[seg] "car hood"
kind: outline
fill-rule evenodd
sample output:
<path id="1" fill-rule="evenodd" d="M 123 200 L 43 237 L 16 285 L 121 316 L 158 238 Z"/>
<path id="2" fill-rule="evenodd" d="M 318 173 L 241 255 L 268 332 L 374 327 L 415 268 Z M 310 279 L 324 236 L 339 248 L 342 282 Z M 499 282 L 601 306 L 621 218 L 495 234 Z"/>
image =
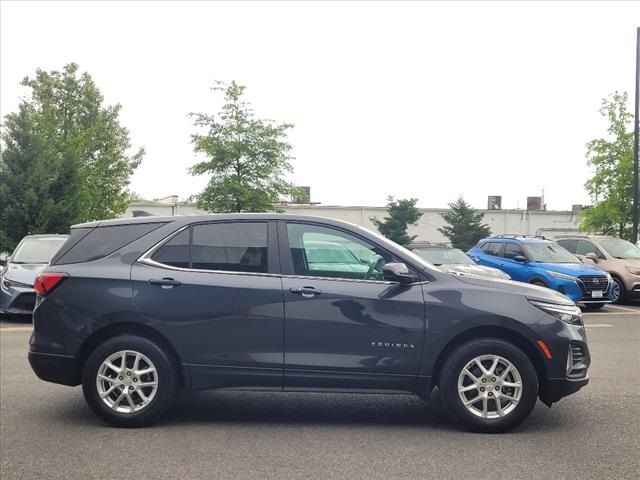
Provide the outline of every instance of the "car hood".
<path id="1" fill-rule="evenodd" d="M 32 286 L 38 273 L 40 273 L 46 266 L 46 264 L 21 264 L 9 263 L 5 272 L 4 277 L 8 280 Z"/>
<path id="2" fill-rule="evenodd" d="M 603 269 L 597 266 L 588 265 L 580 263 L 580 264 L 547 263 L 540 262 L 534 262 L 529 265 L 546 270 L 577 277 L 581 275 L 605 275 Z"/>
<path id="3" fill-rule="evenodd" d="M 457 280 L 465 283 L 505 291 L 516 294 L 522 295 L 528 298 L 544 302 L 559 304 L 574 305 L 574 302 L 567 297 L 554 290 L 548 288 L 510 280 L 504 280 L 500 279 L 474 276 L 469 276 L 453 275 Z"/>
<path id="4" fill-rule="evenodd" d="M 508 275 L 500 270 L 495 268 L 477 265 L 448 264 L 437 265 L 442 270 L 450 272 L 484 276 L 495 278 L 509 279 Z"/>

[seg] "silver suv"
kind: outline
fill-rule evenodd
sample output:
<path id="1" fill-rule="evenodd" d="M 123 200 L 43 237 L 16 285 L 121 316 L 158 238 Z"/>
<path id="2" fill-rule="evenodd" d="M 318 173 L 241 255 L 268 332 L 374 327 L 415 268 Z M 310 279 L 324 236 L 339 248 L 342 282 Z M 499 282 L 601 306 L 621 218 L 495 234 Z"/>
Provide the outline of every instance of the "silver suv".
<path id="1" fill-rule="evenodd" d="M 640 248 L 625 240 L 619 238 L 608 236 L 576 235 L 565 235 L 556 237 L 556 242 L 577 256 L 585 263 L 595 264 L 611 274 L 614 281 L 611 297 L 614 303 L 621 303 L 628 299 L 640 299 Z"/>

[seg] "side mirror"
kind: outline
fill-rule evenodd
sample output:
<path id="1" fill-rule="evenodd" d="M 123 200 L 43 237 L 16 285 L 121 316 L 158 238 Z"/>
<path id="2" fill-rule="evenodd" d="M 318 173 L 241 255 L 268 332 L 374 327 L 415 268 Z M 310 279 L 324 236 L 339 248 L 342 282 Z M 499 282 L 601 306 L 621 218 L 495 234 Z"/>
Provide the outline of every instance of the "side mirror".
<path id="1" fill-rule="evenodd" d="M 522 263 L 526 263 L 527 260 L 526 257 L 525 257 L 521 255 L 516 255 L 513 259 L 517 262 Z"/>
<path id="2" fill-rule="evenodd" d="M 597 255 L 595 253 L 591 252 L 590 252 L 583 256 L 586 258 L 591 260 L 595 263 L 598 263 L 599 260 Z"/>
<path id="3" fill-rule="evenodd" d="M 382 269 L 383 275 L 384 280 L 402 283 L 403 284 L 407 284 L 415 282 L 419 280 L 418 276 L 410 272 L 410 271 L 406 264 L 402 263 L 391 262 L 383 265 Z"/>

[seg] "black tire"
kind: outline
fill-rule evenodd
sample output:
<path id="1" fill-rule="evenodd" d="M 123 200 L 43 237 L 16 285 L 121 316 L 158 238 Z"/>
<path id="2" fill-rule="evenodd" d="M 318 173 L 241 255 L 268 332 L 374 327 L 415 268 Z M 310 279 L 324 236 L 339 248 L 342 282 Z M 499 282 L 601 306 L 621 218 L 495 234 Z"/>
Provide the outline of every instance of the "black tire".
<path id="1" fill-rule="evenodd" d="M 147 338 L 133 335 L 121 335 L 107 340 L 96 348 L 87 360 L 83 370 L 82 383 L 84 396 L 89 406 L 96 415 L 106 422 L 117 427 L 140 427 L 148 425 L 157 420 L 171 405 L 178 387 L 179 379 L 176 363 L 168 352 L 160 346 Z M 140 353 L 149 359 L 157 371 L 157 389 L 151 401 L 138 411 L 127 413 L 118 412 L 109 407 L 100 397 L 96 380 L 100 367 L 108 357 L 118 352 L 127 350 Z M 140 400 L 142 397 L 133 397 Z M 117 389 L 113 392 L 117 395 Z"/>
<path id="2" fill-rule="evenodd" d="M 533 285 L 540 286 L 540 287 L 549 288 L 549 287 L 546 283 L 541 280 L 534 280 L 531 282 L 529 282 Z"/>
<path id="3" fill-rule="evenodd" d="M 452 418 L 471 431 L 489 433 L 505 432 L 515 427 L 528 417 L 536 402 L 538 394 L 538 379 L 536 371 L 532 363 L 525 353 L 509 342 L 495 338 L 484 338 L 470 341 L 459 347 L 450 354 L 443 365 L 441 370 L 439 383 L 443 405 Z M 482 418 L 469 411 L 464 405 L 458 392 L 458 378 L 465 367 L 474 359 L 483 355 L 497 355 L 509 361 L 519 372 L 522 382 L 522 390 L 520 399 L 515 408 L 504 416 L 497 418 Z"/>
<path id="4" fill-rule="evenodd" d="M 623 281 L 617 277 L 613 277 L 613 280 L 617 285 L 619 289 L 619 296 L 615 299 L 613 301 L 614 304 L 622 304 L 625 302 L 626 298 L 626 288 Z"/>
<path id="5" fill-rule="evenodd" d="M 585 309 L 588 311 L 596 311 L 601 309 L 607 304 L 605 303 L 588 303 L 590 304 L 585 304 Z"/>

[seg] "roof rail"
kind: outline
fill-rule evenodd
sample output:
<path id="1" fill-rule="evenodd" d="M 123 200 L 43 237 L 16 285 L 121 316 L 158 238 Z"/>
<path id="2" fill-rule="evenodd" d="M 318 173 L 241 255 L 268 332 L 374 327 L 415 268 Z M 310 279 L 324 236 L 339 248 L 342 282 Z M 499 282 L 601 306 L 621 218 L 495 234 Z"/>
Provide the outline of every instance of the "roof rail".
<path id="1" fill-rule="evenodd" d="M 557 235 L 553 238 L 581 238 L 588 239 L 589 237 L 589 235 L 581 234 L 564 234 L 560 235 Z"/>
<path id="2" fill-rule="evenodd" d="M 519 238 L 536 238 L 544 240 L 547 240 L 547 238 L 541 235 L 536 235 L 514 234 L 497 234 L 499 235 L 494 235 L 489 238 L 514 238 L 512 239 Z"/>

